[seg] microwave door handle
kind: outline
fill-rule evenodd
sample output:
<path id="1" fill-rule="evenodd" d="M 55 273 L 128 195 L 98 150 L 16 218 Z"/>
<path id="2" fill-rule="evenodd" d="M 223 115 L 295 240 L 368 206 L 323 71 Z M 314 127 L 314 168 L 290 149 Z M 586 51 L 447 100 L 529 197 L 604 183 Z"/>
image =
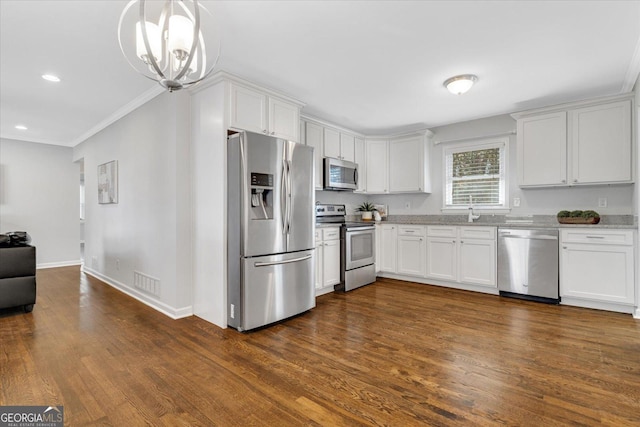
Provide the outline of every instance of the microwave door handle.
<path id="1" fill-rule="evenodd" d="M 356 167 L 354 170 L 354 182 L 356 187 L 358 187 L 358 170 Z"/>

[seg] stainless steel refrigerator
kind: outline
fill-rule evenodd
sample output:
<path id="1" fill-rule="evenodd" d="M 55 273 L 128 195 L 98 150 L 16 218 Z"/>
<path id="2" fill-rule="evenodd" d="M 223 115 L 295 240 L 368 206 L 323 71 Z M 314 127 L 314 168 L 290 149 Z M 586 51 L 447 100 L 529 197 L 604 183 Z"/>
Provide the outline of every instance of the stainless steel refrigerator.
<path id="1" fill-rule="evenodd" d="M 254 329 L 298 314 L 315 307 L 314 204 L 315 200 L 313 148 L 290 141 L 252 132 L 241 132 L 228 137 L 227 163 L 228 183 L 227 221 L 228 225 L 228 325 L 242 331 Z"/>

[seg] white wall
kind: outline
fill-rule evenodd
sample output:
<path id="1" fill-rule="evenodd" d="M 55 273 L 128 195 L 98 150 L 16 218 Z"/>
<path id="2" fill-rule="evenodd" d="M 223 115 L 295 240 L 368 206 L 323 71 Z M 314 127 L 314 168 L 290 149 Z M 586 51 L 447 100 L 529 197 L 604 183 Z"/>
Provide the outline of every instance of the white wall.
<path id="1" fill-rule="evenodd" d="M 193 279 L 194 297 L 193 308 L 194 314 L 222 328 L 227 328 L 227 289 L 226 260 L 227 246 L 226 215 L 227 186 L 226 157 L 226 127 L 224 119 L 225 107 L 225 82 L 214 85 L 200 90 L 193 95 L 191 107 L 192 111 L 192 157 L 191 162 L 193 209 L 192 229 L 193 239 Z"/>
<path id="2" fill-rule="evenodd" d="M 19 231 L 27 231 L 32 238 L 32 243 L 36 248 L 38 267 L 46 267 L 79 264 L 80 260 L 79 187 L 80 178 L 79 165 L 72 163 L 72 148 L 5 139 L 0 139 L 0 232 Z"/>
<path id="3" fill-rule="evenodd" d="M 162 94 L 74 148 L 74 160 L 84 159 L 86 204 L 85 219 L 85 270 L 172 317 L 189 316 L 192 312 L 191 256 L 190 145 L 190 111 L 189 93 Z M 119 200 L 118 204 L 97 204 L 97 165 L 113 160 L 118 160 Z M 160 295 L 153 295 L 134 288 L 134 270 L 155 278 L 160 282 Z"/>
<path id="4" fill-rule="evenodd" d="M 633 202 L 635 190 L 633 185 L 529 189 L 518 188 L 516 164 L 517 160 L 516 134 L 511 134 L 509 138 L 509 188 L 510 206 L 516 196 L 521 199 L 521 207 L 512 207 L 510 215 L 529 215 L 533 214 L 554 215 L 560 210 L 593 209 L 604 215 L 621 214 L 633 214 L 636 209 Z M 443 150 L 448 143 L 445 142 L 431 146 L 431 167 L 432 193 L 428 195 L 396 195 L 370 196 L 375 202 L 389 205 L 389 213 L 393 215 L 402 214 L 440 215 L 443 202 L 443 174 L 442 170 L 443 160 Z M 446 141 L 515 132 L 516 121 L 508 115 L 501 115 L 492 117 L 444 126 L 431 129 L 434 133 L 433 141 Z M 599 197 L 607 197 L 608 208 L 598 208 Z M 405 207 L 406 203 L 410 204 L 409 208 Z"/>

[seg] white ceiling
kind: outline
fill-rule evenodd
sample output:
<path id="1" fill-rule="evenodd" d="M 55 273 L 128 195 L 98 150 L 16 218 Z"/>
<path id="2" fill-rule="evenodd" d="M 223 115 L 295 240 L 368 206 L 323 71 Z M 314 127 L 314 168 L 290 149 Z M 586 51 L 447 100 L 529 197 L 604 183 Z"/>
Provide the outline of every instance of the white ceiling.
<path id="1" fill-rule="evenodd" d="M 640 70 L 640 1 L 202 1 L 217 16 L 222 28 L 222 55 L 217 67 L 306 102 L 305 113 L 366 134 L 392 133 L 420 129 L 575 100 L 630 92 Z M 123 58 L 117 40 L 118 19 L 127 1 L 68 1 L 0 0 L 0 137 L 70 146 L 77 144 L 160 91 L 159 86 L 136 73 Z M 480 80 L 466 95 L 454 96 L 441 85 L 447 77 L 466 73 L 476 74 Z M 39 78 L 44 72 L 60 75 L 62 82 L 54 85 Z M 15 124 L 26 124 L 28 131 L 15 130 Z"/>

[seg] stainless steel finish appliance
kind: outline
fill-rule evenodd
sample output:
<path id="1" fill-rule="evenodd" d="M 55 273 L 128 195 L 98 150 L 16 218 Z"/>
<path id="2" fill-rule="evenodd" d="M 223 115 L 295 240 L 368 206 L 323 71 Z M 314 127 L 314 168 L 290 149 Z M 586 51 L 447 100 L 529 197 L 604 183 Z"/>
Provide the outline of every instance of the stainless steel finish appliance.
<path id="1" fill-rule="evenodd" d="M 498 232 L 498 286 L 500 295 L 551 303 L 559 303 L 559 262 L 558 229 L 534 229 L 500 228 Z"/>
<path id="2" fill-rule="evenodd" d="M 345 205 L 334 205 L 318 204 L 316 208 L 316 223 L 324 223 L 339 224 L 341 228 L 341 283 L 335 286 L 335 290 L 349 291 L 376 281 L 375 268 L 375 225 L 371 223 L 359 222 L 346 222 Z"/>
<path id="3" fill-rule="evenodd" d="M 324 190 L 331 190 L 352 191 L 357 189 L 358 179 L 358 166 L 356 163 L 328 157 L 324 159 Z"/>
<path id="4" fill-rule="evenodd" d="M 242 132 L 228 137 L 228 202 L 227 206 L 228 232 L 228 325 L 242 331 L 254 329 L 298 314 L 315 307 L 314 279 L 315 275 L 314 222 L 313 210 L 315 195 L 313 180 L 314 172 L 313 148 L 289 141 L 251 132 Z"/>

